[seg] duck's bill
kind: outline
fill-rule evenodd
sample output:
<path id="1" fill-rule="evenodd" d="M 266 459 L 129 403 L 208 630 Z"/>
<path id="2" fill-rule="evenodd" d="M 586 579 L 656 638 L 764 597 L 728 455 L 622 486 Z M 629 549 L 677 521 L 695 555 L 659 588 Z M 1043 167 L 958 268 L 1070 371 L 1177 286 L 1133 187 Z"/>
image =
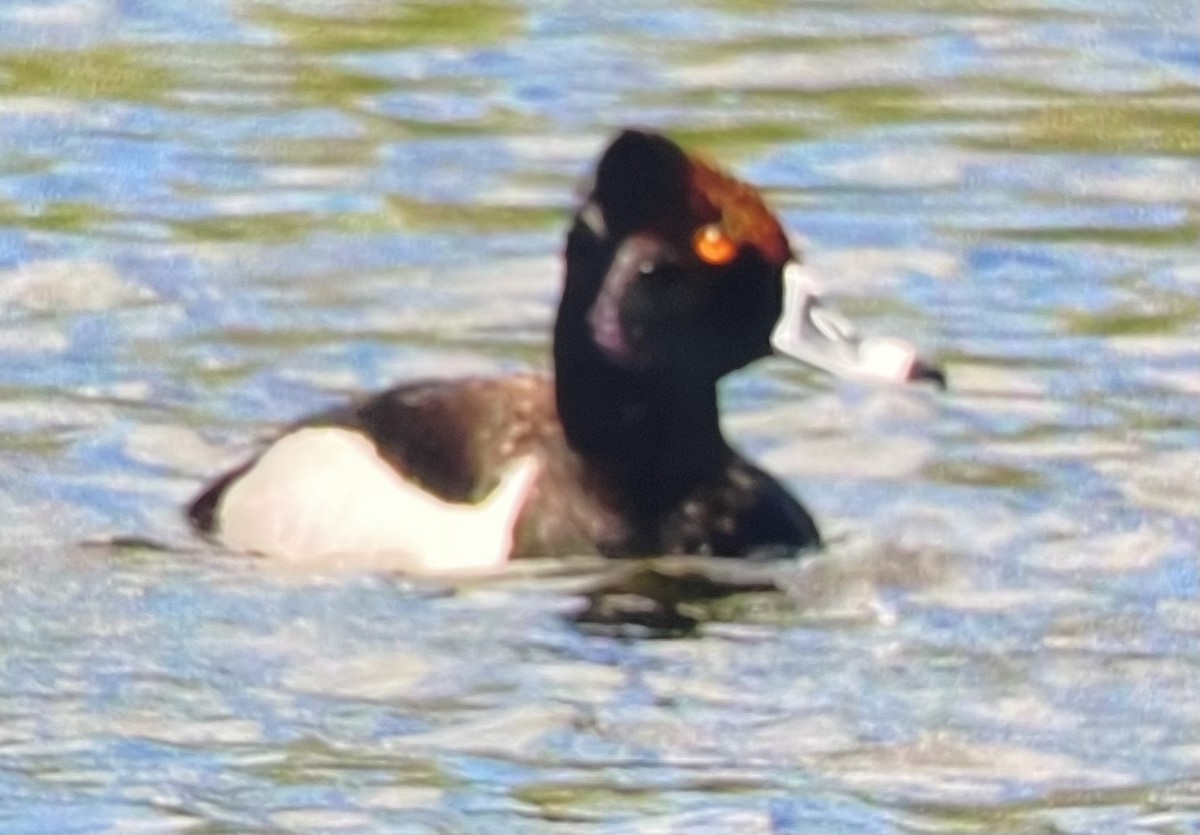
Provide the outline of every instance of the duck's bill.
<path id="1" fill-rule="evenodd" d="M 816 286 L 798 264 L 792 263 L 784 271 L 784 289 L 783 312 L 771 335 L 771 344 L 776 352 L 825 371 L 837 377 L 893 384 L 926 381 L 943 390 L 946 385 L 945 375 L 939 367 L 921 358 L 913 345 L 903 340 L 887 337 L 866 337 L 859 335 L 851 322 L 821 299 Z"/>

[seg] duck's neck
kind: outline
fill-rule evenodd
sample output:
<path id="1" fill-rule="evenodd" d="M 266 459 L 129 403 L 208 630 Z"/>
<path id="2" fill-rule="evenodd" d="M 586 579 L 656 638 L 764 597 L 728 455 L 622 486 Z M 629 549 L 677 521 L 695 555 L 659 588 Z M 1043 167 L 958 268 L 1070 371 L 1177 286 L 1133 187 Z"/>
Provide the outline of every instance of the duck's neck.
<path id="1" fill-rule="evenodd" d="M 669 510 L 685 498 L 688 490 L 722 477 L 732 453 L 722 435 L 719 425 L 715 382 L 683 381 L 675 377 L 642 375 L 611 364 L 589 343 L 564 344 L 560 339 L 555 345 L 557 410 L 568 442 L 590 467 L 644 509 L 653 513 Z"/>
<path id="2" fill-rule="evenodd" d="M 621 366 L 597 348 L 586 320 L 615 252 L 611 238 L 601 237 L 584 221 L 578 218 L 568 237 L 566 253 L 567 274 L 554 328 L 555 393 L 559 418 L 569 445 L 583 460 L 590 471 L 598 475 L 629 502 L 628 512 L 653 515 L 675 508 L 696 485 L 711 483 L 725 472 L 732 453 L 719 427 L 715 380 L 668 374 L 652 375 Z"/>

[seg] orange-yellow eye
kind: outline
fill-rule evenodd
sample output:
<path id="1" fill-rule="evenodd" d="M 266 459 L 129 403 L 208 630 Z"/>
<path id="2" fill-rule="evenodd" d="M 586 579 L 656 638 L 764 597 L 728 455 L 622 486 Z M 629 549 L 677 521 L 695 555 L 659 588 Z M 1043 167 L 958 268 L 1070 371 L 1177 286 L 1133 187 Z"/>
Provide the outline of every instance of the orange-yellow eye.
<path id="1" fill-rule="evenodd" d="M 706 263 L 717 266 L 727 264 L 736 257 L 738 250 L 737 244 L 725 234 L 718 224 L 710 224 L 699 229 L 693 237 L 693 247 L 697 256 Z"/>

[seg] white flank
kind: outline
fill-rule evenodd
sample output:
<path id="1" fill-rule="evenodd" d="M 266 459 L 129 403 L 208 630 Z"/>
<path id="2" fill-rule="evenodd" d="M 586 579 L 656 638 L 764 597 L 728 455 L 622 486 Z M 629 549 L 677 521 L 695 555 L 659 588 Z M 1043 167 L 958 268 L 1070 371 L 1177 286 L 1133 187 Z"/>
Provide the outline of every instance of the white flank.
<path id="1" fill-rule="evenodd" d="M 860 372 L 864 378 L 879 380 L 890 383 L 901 384 L 909 380 L 916 358 L 916 349 L 910 343 L 890 337 L 869 337 L 863 339 L 859 346 Z"/>
<path id="2" fill-rule="evenodd" d="M 398 571 L 423 574 L 477 573 L 503 565 L 511 554 L 514 525 L 540 471 L 538 460 L 528 455 L 507 467 L 499 484 L 487 498 L 475 505 L 446 502 L 410 483 L 380 457 L 373 443 L 361 434 L 341 427 L 303 428 L 276 441 L 247 472 L 226 490 L 218 506 L 217 529 L 222 540 L 232 548 L 299 563 L 360 569 Z"/>

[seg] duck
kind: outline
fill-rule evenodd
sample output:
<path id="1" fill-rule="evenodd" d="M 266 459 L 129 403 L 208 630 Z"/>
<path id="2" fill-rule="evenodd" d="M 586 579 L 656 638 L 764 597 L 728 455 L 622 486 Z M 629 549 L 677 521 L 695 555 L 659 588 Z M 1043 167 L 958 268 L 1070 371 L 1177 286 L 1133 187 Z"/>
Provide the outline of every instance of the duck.
<path id="1" fill-rule="evenodd" d="M 411 381 L 360 397 L 291 425 L 263 450 L 203 488 L 185 510 L 195 531 L 234 550 L 291 561 L 337 562 L 421 574 L 488 572 L 515 558 L 589 554 L 620 559 L 683 555 L 757 559 L 796 555 L 821 546 L 821 536 L 811 514 L 779 481 L 741 455 L 726 439 L 719 419 L 718 384 L 728 375 L 769 356 L 784 357 L 839 376 L 889 383 L 945 385 L 945 374 L 902 339 L 862 336 L 821 294 L 803 270 L 788 234 L 758 191 L 705 157 L 654 131 L 630 128 L 617 133 L 602 152 L 566 235 L 562 292 L 553 326 L 553 373 Z"/>

